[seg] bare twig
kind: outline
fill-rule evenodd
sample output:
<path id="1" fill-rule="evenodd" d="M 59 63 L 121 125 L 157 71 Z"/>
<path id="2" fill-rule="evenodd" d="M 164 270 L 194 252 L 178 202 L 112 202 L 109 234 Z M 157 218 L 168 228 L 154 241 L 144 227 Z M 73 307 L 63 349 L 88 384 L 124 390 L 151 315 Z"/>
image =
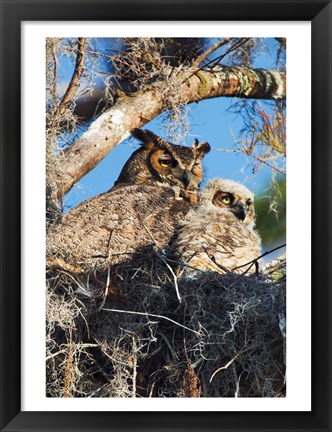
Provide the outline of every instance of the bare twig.
<path id="1" fill-rule="evenodd" d="M 71 80 L 67 89 L 59 105 L 57 110 L 54 115 L 52 125 L 53 126 L 58 122 L 60 117 L 62 116 L 76 93 L 80 83 L 80 79 L 83 73 L 84 69 L 84 58 L 86 46 L 86 38 L 78 38 L 78 48 L 75 67 Z"/>
<path id="2" fill-rule="evenodd" d="M 193 62 L 192 67 L 195 68 L 199 66 L 199 64 L 203 61 L 211 54 L 219 48 L 231 41 L 234 38 L 230 37 L 227 37 L 229 38 L 225 38 L 215 44 L 211 47 L 205 52 L 201 55 Z"/>
<path id="3" fill-rule="evenodd" d="M 100 307 L 101 310 L 105 304 L 110 284 L 110 276 L 111 270 L 110 263 L 108 260 L 107 265 L 107 279 L 103 295 L 103 299 L 102 303 Z"/>
<path id="4" fill-rule="evenodd" d="M 241 38 L 241 40 L 236 43 L 229 48 L 225 53 L 212 60 L 206 65 L 205 66 L 212 64 L 213 65 L 209 68 L 212 69 L 224 58 L 229 54 L 243 45 L 251 39 L 249 38 Z"/>
<path id="5" fill-rule="evenodd" d="M 245 146 L 245 144 L 242 144 L 243 149 L 241 147 L 236 139 L 232 130 L 230 130 L 230 132 L 235 143 L 238 147 L 238 150 L 234 150 L 234 152 L 240 152 L 245 154 L 250 157 L 251 157 L 264 164 L 268 166 L 272 169 L 281 174 L 286 175 L 286 172 L 282 169 L 277 166 L 267 162 L 267 157 L 263 158 L 257 155 L 253 154 L 252 149 Z M 274 157 L 269 157 L 270 160 L 274 159 L 272 158 Z"/>
<path id="6" fill-rule="evenodd" d="M 67 351 L 68 352 L 64 374 L 64 388 L 63 397 L 67 398 L 72 396 L 71 395 L 71 391 L 73 383 L 73 348 L 72 339 L 73 323 L 71 323 L 69 330 L 69 341 Z"/>
<path id="7" fill-rule="evenodd" d="M 139 315 L 148 317 L 159 318 L 164 319 L 171 322 L 176 325 L 189 331 L 199 336 L 200 336 L 200 333 L 181 324 L 175 321 L 168 317 L 161 315 L 146 313 L 142 312 L 130 311 L 114 309 L 103 308 L 102 310 L 105 311 L 119 313 L 128 314 Z"/>
<path id="8" fill-rule="evenodd" d="M 88 54 L 99 56 L 102 56 L 107 58 L 111 60 L 113 59 L 113 56 L 108 55 L 101 52 L 94 51 L 88 50 L 85 52 Z"/>
<path id="9" fill-rule="evenodd" d="M 228 363 L 223 366 L 219 368 L 214 372 L 210 378 L 209 382 L 211 383 L 216 374 L 222 370 L 227 369 L 236 359 L 240 354 L 239 352 L 238 354 L 233 357 Z"/>
<path id="10" fill-rule="evenodd" d="M 177 297 L 180 303 L 182 302 L 182 299 L 179 292 L 179 289 L 177 281 L 177 277 L 174 272 L 172 268 L 171 267 L 161 255 L 156 251 L 155 252 L 156 254 L 167 267 L 172 275 L 173 277 L 174 286 L 175 288 Z"/>
<path id="11" fill-rule="evenodd" d="M 53 110 L 55 113 L 57 102 L 57 90 L 58 70 L 58 63 L 54 42 L 52 47 L 53 67 Z"/>
<path id="12" fill-rule="evenodd" d="M 135 337 L 134 335 L 132 338 L 133 348 L 132 347 L 133 362 L 133 369 L 132 388 L 132 394 L 133 398 L 136 398 L 136 392 L 137 370 L 137 347 Z"/>
<path id="13" fill-rule="evenodd" d="M 188 79 L 190 78 L 198 72 L 204 69 L 212 64 L 212 65 L 209 70 L 213 70 L 214 67 L 227 55 L 247 42 L 250 38 L 243 38 L 238 42 L 231 47 L 223 54 L 222 54 L 214 59 L 212 59 L 208 62 L 202 66 L 200 67 L 187 78 Z M 217 46 L 219 44 L 215 44 L 215 46 L 211 48 L 205 53 L 200 56 L 195 62 L 201 57 L 202 57 L 202 60 L 195 66 L 199 67 L 198 66 L 206 57 L 217 49 L 224 44 Z M 228 43 L 232 38 L 225 38 L 222 42 L 226 40 L 225 44 L 226 43 Z M 185 79 L 184 82 L 186 81 Z"/>
<path id="14" fill-rule="evenodd" d="M 209 259 L 218 267 L 226 273 L 229 273 L 230 271 L 230 270 L 223 266 L 218 263 L 217 262 L 214 256 L 210 255 L 207 249 L 208 248 L 204 248 L 204 250 Z"/>
<path id="15" fill-rule="evenodd" d="M 47 361 L 61 354 L 68 352 L 68 348 L 61 350 L 54 353 L 46 357 L 46 361 Z M 99 345 L 97 344 L 86 343 L 82 343 L 80 344 L 79 345 L 80 349 L 86 348 L 90 348 L 99 347 Z"/>
<path id="16" fill-rule="evenodd" d="M 182 300 L 180 295 L 177 281 L 177 277 L 171 267 L 163 257 L 155 250 L 154 252 L 156 253 L 156 254 L 167 267 L 171 273 L 173 277 L 174 285 L 176 291 L 177 297 L 180 303 L 181 303 Z M 151 238 L 154 242 L 157 247 L 158 247 L 158 245 L 152 234 L 149 230 L 145 225 L 143 225 L 146 230 Z"/>
<path id="17" fill-rule="evenodd" d="M 286 176 L 286 172 L 285 171 L 281 169 L 276 166 L 269 163 L 264 159 L 256 155 L 245 152 L 248 155 L 252 157 L 258 161 L 268 166 L 272 169 L 273 169 L 279 173 L 285 176 Z"/>
<path id="18" fill-rule="evenodd" d="M 246 274 L 255 263 L 260 259 L 286 246 L 286 244 L 283 244 L 271 250 L 267 251 L 258 257 L 253 260 L 246 263 L 242 265 L 236 267 L 232 269 L 233 271 L 240 268 L 244 267 L 250 264 L 251 264 L 250 267 L 242 274 Z"/>

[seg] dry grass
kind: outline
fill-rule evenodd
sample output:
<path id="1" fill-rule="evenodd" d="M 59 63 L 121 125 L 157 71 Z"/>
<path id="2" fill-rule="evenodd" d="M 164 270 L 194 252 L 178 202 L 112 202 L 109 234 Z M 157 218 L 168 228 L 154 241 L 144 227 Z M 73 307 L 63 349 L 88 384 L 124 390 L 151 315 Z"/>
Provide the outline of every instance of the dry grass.
<path id="1" fill-rule="evenodd" d="M 200 272 L 193 276 L 179 277 L 177 281 L 181 297 L 181 303 L 177 297 L 173 276 L 163 260 L 152 251 L 136 255 L 128 264 L 107 269 L 103 272 L 74 275 L 62 270 L 52 270 L 47 275 L 47 395 L 53 397 L 274 397 L 285 396 L 284 376 L 285 372 L 285 340 L 280 329 L 285 318 L 285 277 L 275 277 L 284 262 L 273 271 L 268 267 L 268 277 L 262 274 L 247 276 L 232 274 L 222 275 L 211 272 Z"/>

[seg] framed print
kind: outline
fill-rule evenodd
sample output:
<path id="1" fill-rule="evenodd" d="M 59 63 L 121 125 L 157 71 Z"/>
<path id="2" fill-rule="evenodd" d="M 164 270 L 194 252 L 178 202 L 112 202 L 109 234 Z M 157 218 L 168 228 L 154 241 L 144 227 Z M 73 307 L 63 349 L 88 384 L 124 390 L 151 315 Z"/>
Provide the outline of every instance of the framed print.
<path id="1" fill-rule="evenodd" d="M 330 252 L 331 39 L 331 3 L 327 1 L 240 2 L 100 1 L 65 2 L 2 1 L 1 160 L 1 430 L 225 430 L 331 430 L 329 403 L 331 392 L 329 355 L 331 339 Z"/>

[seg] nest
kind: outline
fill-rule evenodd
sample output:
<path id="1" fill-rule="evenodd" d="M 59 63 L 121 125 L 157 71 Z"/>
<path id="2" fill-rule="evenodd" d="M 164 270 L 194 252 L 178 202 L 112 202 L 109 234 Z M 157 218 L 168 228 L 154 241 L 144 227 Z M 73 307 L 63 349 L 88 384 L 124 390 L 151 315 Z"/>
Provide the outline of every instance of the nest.
<path id="1" fill-rule="evenodd" d="M 47 275 L 47 396 L 54 397 L 285 397 L 285 339 L 286 289 L 284 260 L 272 270 L 270 265 L 266 274 L 241 275 L 232 273 L 223 275 L 218 273 L 200 271 L 191 275 L 178 269 L 177 277 L 164 257 L 151 251 L 136 254 L 125 264 L 96 271 L 92 268 L 80 275 L 61 270 L 50 270 Z"/>

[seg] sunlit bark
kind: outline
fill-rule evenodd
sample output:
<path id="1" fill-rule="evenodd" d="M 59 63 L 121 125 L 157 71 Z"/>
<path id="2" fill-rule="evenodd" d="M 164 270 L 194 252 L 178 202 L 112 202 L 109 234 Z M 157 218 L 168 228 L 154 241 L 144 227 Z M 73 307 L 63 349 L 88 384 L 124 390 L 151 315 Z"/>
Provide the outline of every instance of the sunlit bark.
<path id="1" fill-rule="evenodd" d="M 72 188 L 72 186 L 91 170 L 119 143 L 129 136 L 129 130 L 135 127 L 142 127 L 168 108 L 167 102 L 157 91 L 156 86 L 148 90 L 140 91 L 131 96 L 124 96 L 118 99 L 114 106 L 95 120 L 83 135 L 60 155 L 62 172 L 61 177 L 57 179 L 58 189 L 57 195 L 59 199 Z M 183 82 L 179 92 L 179 104 L 185 104 L 215 97 L 229 97 L 283 100 L 286 96 L 286 78 L 284 73 L 272 70 L 254 69 L 242 67 L 222 67 L 218 66 L 218 70 L 208 71 L 204 70 L 194 71 L 183 77 Z"/>

